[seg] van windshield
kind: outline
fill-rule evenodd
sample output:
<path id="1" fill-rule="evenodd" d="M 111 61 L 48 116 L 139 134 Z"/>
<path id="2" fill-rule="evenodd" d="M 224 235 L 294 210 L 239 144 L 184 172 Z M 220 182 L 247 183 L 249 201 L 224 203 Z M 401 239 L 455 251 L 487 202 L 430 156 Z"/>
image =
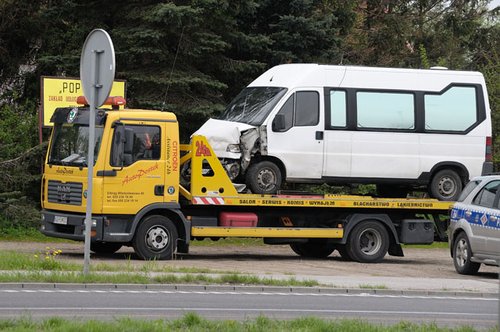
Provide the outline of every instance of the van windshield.
<path id="1" fill-rule="evenodd" d="M 250 87 L 242 90 L 239 95 L 234 98 L 219 118 L 220 120 L 224 120 L 243 123 L 258 126 L 262 124 L 277 103 L 283 96 L 287 90 L 286 88 L 274 87 Z"/>

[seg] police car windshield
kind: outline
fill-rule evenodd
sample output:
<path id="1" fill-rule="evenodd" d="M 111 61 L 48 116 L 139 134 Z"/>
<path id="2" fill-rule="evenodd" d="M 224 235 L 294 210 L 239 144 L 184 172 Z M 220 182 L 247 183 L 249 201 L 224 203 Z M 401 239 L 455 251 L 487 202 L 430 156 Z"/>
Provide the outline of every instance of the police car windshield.
<path id="1" fill-rule="evenodd" d="M 89 131 L 89 127 L 85 125 L 75 124 L 55 124 L 54 129 L 48 162 L 50 164 L 57 165 L 72 166 L 87 167 Z M 94 165 L 99 152 L 103 131 L 103 126 L 96 126 L 95 132 L 94 159 Z"/>
<path id="2" fill-rule="evenodd" d="M 277 103 L 283 96 L 287 89 L 278 87 L 250 87 L 242 90 L 238 96 L 233 99 L 233 100 L 218 119 L 237 122 L 258 126 L 262 124 Z"/>
<path id="3" fill-rule="evenodd" d="M 459 197 L 457 201 L 461 202 L 465 200 L 472 191 L 478 186 L 481 181 L 479 180 L 472 180 L 474 181 L 470 181 L 463 190 Z"/>

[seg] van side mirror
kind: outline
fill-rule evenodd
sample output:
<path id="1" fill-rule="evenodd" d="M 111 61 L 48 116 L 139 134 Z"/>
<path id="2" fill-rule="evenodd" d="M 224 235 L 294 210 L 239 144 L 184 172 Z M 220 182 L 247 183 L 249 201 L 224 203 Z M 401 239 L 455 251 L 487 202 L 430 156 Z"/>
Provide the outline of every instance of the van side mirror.
<path id="1" fill-rule="evenodd" d="M 277 131 L 277 132 L 285 130 L 285 118 L 284 114 L 276 114 L 276 115 L 273 121 L 272 126 L 273 131 Z"/>

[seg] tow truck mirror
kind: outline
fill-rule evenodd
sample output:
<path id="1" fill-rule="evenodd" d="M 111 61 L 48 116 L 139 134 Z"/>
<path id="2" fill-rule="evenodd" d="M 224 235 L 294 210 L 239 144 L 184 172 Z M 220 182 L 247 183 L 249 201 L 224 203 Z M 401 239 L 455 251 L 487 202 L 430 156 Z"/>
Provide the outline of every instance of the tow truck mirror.
<path id="1" fill-rule="evenodd" d="M 125 126 L 121 123 L 118 122 L 114 123 L 114 133 L 111 158 L 111 165 L 117 167 L 123 167 L 124 161 L 125 143 L 126 139 L 125 134 Z"/>
<path id="2" fill-rule="evenodd" d="M 124 157 L 125 165 L 129 166 L 132 162 L 132 159 L 134 143 L 135 134 L 133 130 L 133 129 L 125 127 L 125 132 L 124 153 Z"/>
<path id="3" fill-rule="evenodd" d="M 274 119 L 272 125 L 273 132 L 274 131 L 281 131 L 285 130 L 285 118 L 284 114 L 277 114 Z"/>
<path id="4" fill-rule="evenodd" d="M 111 159 L 111 166 L 118 167 L 122 168 L 131 164 L 132 162 L 132 158 L 134 138 L 134 132 L 131 128 L 127 128 L 123 123 L 117 122 L 113 125 L 115 129 L 114 133 L 112 150 Z"/>

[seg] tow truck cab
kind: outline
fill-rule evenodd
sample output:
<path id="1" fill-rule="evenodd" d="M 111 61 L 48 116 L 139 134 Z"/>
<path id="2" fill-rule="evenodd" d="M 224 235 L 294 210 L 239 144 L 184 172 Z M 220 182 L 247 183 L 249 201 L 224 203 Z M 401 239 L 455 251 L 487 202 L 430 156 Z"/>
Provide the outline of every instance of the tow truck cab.
<path id="1" fill-rule="evenodd" d="M 165 209 L 170 213 L 179 209 L 179 146 L 178 125 L 176 117 L 173 113 L 147 110 L 107 110 L 101 109 L 96 112 L 92 213 L 93 217 L 92 238 L 93 242 L 131 242 L 139 220 L 152 209 Z M 51 120 L 54 125 L 49 145 L 42 182 L 42 230 L 43 234 L 78 240 L 84 240 L 83 221 L 85 217 L 87 190 L 87 158 L 89 130 L 89 107 L 77 108 L 57 108 Z M 180 223 L 185 222 L 184 218 L 178 216 Z"/>

